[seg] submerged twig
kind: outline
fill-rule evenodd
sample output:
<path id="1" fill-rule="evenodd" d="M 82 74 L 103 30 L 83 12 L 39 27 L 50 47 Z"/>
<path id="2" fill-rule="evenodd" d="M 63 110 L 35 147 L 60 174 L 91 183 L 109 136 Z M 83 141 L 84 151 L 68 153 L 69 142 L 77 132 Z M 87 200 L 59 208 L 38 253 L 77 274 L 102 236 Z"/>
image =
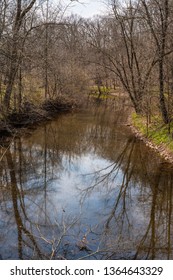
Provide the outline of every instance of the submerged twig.
<path id="1" fill-rule="evenodd" d="M 5 150 L 1 157 L 0 158 L 0 162 L 1 162 L 6 153 L 9 149 L 15 137 L 15 135 L 14 135 L 8 146 Z M 3 148 L 2 145 L 1 147 Z"/>

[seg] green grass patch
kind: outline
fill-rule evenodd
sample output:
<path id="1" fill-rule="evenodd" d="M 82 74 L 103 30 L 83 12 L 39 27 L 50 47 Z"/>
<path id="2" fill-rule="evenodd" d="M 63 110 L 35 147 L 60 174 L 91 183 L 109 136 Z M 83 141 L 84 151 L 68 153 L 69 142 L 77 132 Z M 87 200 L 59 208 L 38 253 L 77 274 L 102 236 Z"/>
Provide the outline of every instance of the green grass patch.
<path id="1" fill-rule="evenodd" d="M 143 134 L 146 135 L 147 133 L 147 129 L 146 122 L 145 118 L 141 115 L 135 114 L 137 113 L 133 113 L 132 116 L 132 122 L 135 127 Z"/>
<path id="2" fill-rule="evenodd" d="M 111 88 L 108 87 L 108 88 L 104 86 L 100 86 L 100 89 L 102 94 L 106 94 L 110 93 L 111 89 Z M 99 94 L 99 91 L 97 86 L 91 86 L 90 89 L 91 93 Z"/>
<path id="3" fill-rule="evenodd" d="M 154 144 L 159 145 L 163 144 L 167 146 L 172 152 L 173 150 L 173 140 L 172 136 L 173 126 L 173 122 L 171 122 L 170 127 L 171 134 L 170 132 L 169 134 L 168 125 L 166 124 L 164 124 L 160 116 L 156 116 L 151 119 L 151 123 L 148 125 L 148 129 L 147 126 L 146 117 L 144 116 L 138 115 L 135 113 L 133 113 L 132 116 L 132 122 L 133 124 L 143 135 L 148 137 Z"/>

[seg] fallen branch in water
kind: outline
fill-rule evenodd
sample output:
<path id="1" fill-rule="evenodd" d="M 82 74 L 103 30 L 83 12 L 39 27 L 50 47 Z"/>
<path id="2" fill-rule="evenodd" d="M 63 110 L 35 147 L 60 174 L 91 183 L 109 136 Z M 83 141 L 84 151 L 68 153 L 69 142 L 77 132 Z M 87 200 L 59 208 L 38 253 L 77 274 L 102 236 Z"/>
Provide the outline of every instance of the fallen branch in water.
<path id="1" fill-rule="evenodd" d="M 0 158 L 0 162 L 1 162 L 6 153 L 9 149 L 15 137 L 15 135 L 14 135 L 9 144 Z M 3 148 L 1 145 L 0 147 Z"/>

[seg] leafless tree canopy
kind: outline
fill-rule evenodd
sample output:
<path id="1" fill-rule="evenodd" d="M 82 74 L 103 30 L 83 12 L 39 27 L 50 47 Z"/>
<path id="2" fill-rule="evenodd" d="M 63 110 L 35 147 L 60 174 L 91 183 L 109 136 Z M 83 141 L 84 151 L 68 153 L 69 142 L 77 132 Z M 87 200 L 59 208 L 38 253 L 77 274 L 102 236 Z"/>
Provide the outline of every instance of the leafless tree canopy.
<path id="1" fill-rule="evenodd" d="M 155 102 L 158 111 L 161 115 L 164 123 L 168 123 L 172 117 L 173 68 L 173 43 L 171 34 L 173 30 L 173 2 L 169 0 L 148 0 L 124 1 L 112 0 L 107 2 L 110 8 L 108 13 L 103 16 L 98 16 L 92 19 L 86 19 L 73 15 L 67 18 L 65 10 L 70 9 L 70 1 L 66 8 L 59 3 L 55 4 L 50 1 L 21 1 L 1 0 L 0 5 L 0 81 L 1 111 L 6 112 L 13 110 L 20 111 L 25 102 L 40 103 L 46 99 L 55 98 L 59 95 L 76 94 L 80 98 L 86 93 L 90 93 L 91 87 L 96 89 L 100 96 L 103 92 L 113 91 L 117 87 L 126 93 L 132 105 L 137 113 L 151 111 L 151 103 Z"/>

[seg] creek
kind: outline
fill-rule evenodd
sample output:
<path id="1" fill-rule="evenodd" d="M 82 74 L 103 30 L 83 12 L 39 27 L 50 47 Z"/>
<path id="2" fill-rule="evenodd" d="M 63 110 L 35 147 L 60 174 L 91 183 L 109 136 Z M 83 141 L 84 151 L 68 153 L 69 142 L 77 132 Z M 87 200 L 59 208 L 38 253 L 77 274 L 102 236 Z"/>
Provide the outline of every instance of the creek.
<path id="1" fill-rule="evenodd" d="M 10 148 L 0 147 L 0 191 L 0 259 L 6 259 L 106 259 L 173 259 L 173 210 L 173 170 L 162 161 L 157 154 L 148 149 L 143 143 L 135 138 L 126 124 L 126 110 L 96 106 L 92 109 L 74 113 L 62 114 L 52 121 L 46 123 L 24 136 L 16 138 L 11 141 Z"/>

